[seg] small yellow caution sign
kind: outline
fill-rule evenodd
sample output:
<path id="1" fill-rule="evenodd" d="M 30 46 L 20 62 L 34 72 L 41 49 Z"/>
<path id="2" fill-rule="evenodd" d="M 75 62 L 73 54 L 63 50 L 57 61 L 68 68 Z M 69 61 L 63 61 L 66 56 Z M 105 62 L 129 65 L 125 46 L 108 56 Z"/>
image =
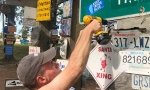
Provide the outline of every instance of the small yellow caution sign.
<path id="1" fill-rule="evenodd" d="M 51 0 L 38 0 L 37 5 L 37 12 L 36 21 L 47 21 L 51 20 Z"/>

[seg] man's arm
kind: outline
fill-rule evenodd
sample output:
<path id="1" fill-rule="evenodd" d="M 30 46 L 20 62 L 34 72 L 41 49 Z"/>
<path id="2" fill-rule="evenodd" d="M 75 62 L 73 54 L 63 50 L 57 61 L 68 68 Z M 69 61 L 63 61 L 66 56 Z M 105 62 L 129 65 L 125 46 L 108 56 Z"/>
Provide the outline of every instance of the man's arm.
<path id="1" fill-rule="evenodd" d="M 90 50 L 90 45 L 92 34 L 102 26 L 99 25 L 101 24 L 97 22 L 99 21 L 93 20 L 91 23 L 82 30 L 81 30 L 78 38 L 74 49 L 70 56 L 68 65 L 67 66 L 59 75 L 54 78 L 51 82 L 40 89 L 38 90 L 68 90 L 77 80 L 81 75 L 83 71 L 84 70 L 87 63 L 88 58 Z"/>

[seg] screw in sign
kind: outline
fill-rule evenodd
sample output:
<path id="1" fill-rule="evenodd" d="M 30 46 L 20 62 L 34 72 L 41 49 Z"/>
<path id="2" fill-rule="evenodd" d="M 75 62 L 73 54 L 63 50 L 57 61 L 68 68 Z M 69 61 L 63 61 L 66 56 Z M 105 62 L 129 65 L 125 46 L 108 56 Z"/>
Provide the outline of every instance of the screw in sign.
<path id="1" fill-rule="evenodd" d="M 90 53 L 88 60 L 87 67 L 87 68 L 98 84 L 101 89 L 102 90 L 108 89 L 107 88 L 108 86 L 113 83 L 120 74 L 124 71 L 123 69 L 124 67 L 120 65 L 120 61 L 118 57 L 118 53 L 116 53 L 113 49 L 111 44 L 103 45 L 102 46 L 98 44 L 97 44 Z"/>

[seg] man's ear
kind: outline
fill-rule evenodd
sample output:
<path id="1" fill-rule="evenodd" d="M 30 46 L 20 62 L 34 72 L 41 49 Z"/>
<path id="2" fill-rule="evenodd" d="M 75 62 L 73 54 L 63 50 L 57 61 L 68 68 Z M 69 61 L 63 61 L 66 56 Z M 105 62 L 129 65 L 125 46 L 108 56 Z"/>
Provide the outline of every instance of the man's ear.
<path id="1" fill-rule="evenodd" d="M 38 86 L 42 86 L 46 84 L 47 80 L 46 81 L 46 77 L 42 76 L 37 76 L 36 78 Z"/>

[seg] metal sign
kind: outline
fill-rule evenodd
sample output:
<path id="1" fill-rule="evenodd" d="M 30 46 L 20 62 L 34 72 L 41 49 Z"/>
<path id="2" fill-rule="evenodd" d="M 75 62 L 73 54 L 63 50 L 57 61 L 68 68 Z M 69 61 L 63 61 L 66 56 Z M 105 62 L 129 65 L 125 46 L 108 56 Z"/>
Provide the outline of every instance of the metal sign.
<path id="1" fill-rule="evenodd" d="M 132 88 L 138 90 L 150 90 L 150 76 L 142 75 L 132 74 Z"/>
<path id="2" fill-rule="evenodd" d="M 37 5 L 37 12 L 36 21 L 46 21 L 51 20 L 51 0 L 38 0 Z"/>
<path id="3" fill-rule="evenodd" d="M 80 16 L 79 20 L 81 24 L 84 21 L 82 20 L 85 15 L 89 15 L 102 17 L 106 19 L 118 19 L 128 17 L 139 16 L 141 12 L 140 10 L 143 8 L 145 13 L 146 14 L 150 13 L 150 9 L 149 4 L 150 6 L 150 0 L 80 0 L 80 11 L 79 9 L 80 15 L 78 16 Z"/>
<path id="4" fill-rule="evenodd" d="M 118 54 L 115 52 L 114 51 L 111 44 L 110 43 L 106 45 L 100 45 L 98 43 L 95 47 L 91 52 L 88 59 L 87 68 L 98 84 L 102 90 L 104 89 L 105 90 L 109 85 L 113 83 L 116 78 L 124 71 L 124 66 L 121 66 L 120 64 L 120 60 L 118 60 Z"/>
<path id="5" fill-rule="evenodd" d="M 144 51 L 136 50 L 132 51 L 134 50 L 130 51 L 132 50 L 128 50 L 126 51 L 121 51 L 119 52 L 121 64 L 122 65 L 126 66 L 126 71 L 124 71 L 128 73 L 141 74 L 150 75 L 150 70 L 149 72 L 150 68 L 150 51 Z"/>
<path id="6" fill-rule="evenodd" d="M 112 36 L 112 40 L 113 48 L 119 51 L 121 50 L 130 49 L 146 50 L 150 50 L 150 35 L 148 34 L 144 34 L 140 32 L 135 30 L 136 31 L 129 30 L 131 31 L 124 31 L 117 33 L 119 32 L 114 32 Z"/>

